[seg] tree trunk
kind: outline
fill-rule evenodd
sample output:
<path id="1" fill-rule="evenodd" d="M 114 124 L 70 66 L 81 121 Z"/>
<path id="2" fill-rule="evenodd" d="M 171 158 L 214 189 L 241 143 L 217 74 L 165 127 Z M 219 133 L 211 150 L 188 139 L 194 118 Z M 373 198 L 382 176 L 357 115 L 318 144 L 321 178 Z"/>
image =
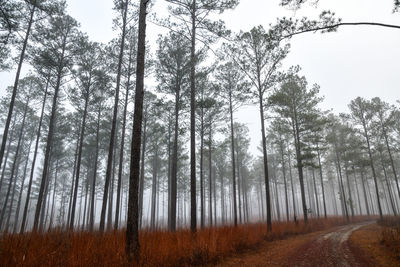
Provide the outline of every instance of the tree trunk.
<path id="1" fill-rule="evenodd" d="M 363 117 L 363 125 L 364 133 L 367 143 L 368 153 L 370 162 L 370 166 L 372 170 L 375 186 L 375 190 L 377 199 L 378 209 L 380 218 L 382 221 L 383 217 L 382 210 L 380 200 L 378 187 L 377 178 L 373 161 L 371 149 L 370 144 L 369 137 L 366 125 Z"/>
<path id="2" fill-rule="evenodd" d="M 44 228 L 43 225 L 45 222 L 45 217 L 48 217 L 47 216 L 47 209 L 49 201 L 49 199 L 46 200 L 46 199 L 49 195 L 48 196 L 48 191 L 49 187 L 50 179 L 48 179 L 45 185 L 43 197 L 43 206 L 41 214 L 40 213 L 39 223 L 38 228 L 39 226 L 39 231 L 43 231 Z M 50 151 L 49 165 L 48 166 L 47 172 L 50 172 L 52 161 L 51 163 L 52 152 L 52 148 Z M 50 174 L 49 177 L 51 178 Z M 45 215 L 46 213 L 46 216 Z"/>
<path id="3" fill-rule="evenodd" d="M 86 94 L 84 100 L 85 100 L 83 116 L 81 128 L 81 131 L 79 139 L 79 147 L 78 152 L 77 165 L 75 183 L 74 193 L 73 198 L 71 216 L 69 229 L 72 231 L 74 227 L 75 208 L 76 208 L 77 193 L 80 175 L 80 171 L 82 154 L 84 140 L 86 124 L 86 119 L 88 111 L 89 95 L 91 79 L 91 77 L 89 77 L 89 83 L 85 93 Z"/>
<path id="4" fill-rule="evenodd" d="M 57 103 L 59 91 L 61 84 L 61 79 L 64 66 L 64 55 L 66 47 L 66 35 L 63 41 L 62 50 L 61 61 L 58 67 L 57 81 L 56 84 L 53 98 L 52 109 L 50 117 L 50 121 L 45 152 L 43 171 L 40 188 L 35 212 L 35 216 L 33 228 L 33 231 L 36 232 L 38 227 L 39 218 L 41 211 L 45 186 L 47 183 L 47 175 L 50 157 L 50 152 L 53 140 L 54 130 L 55 126 Z"/>
<path id="5" fill-rule="evenodd" d="M 171 197 L 170 208 L 170 213 L 169 220 L 170 224 L 169 227 L 170 231 L 176 231 L 176 209 L 177 187 L 177 178 L 178 146 L 179 124 L 180 97 L 180 91 L 181 87 L 179 81 L 177 81 L 177 87 L 175 93 L 175 116 L 174 139 L 174 144 L 173 149 L 171 177 L 171 192 L 170 199 Z"/>
<path id="6" fill-rule="evenodd" d="M 393 198 L 389 182 L 387 175 L 386 169 L 384 165 L 383 156 L 381 151 L 378 152 L 380 152 L 380 156 L 382 168 L 384 173 L 384 176 L 388 192 L 389 196 L 389 198 L 392 210 L 394 215 L 397 216 L 397 213 Z"/>
<path id="7" fill-rule="evenodd" d="M 279 136 L 280 140 L 280 151 L 281 157 L 282 171 L 284 183 L 285 197 L 285 202 L 286 214 L 287 222 L 289 222 L 289 211 L 288 194 L 287 189 L 286 172 L 286 167 L 284 159 L 284 154 L 283 141 L 281 136 Z"/>
<path id="8" fill-rule="evenodd" d="M 14 222 L 14 226 L 13 233 L 15 233 L 17 232 L 17 228 L 18 226 L 20 209 L 22 196 L 24 185 L 25 180 L 26 176 L 27 167 L 29 162 L 30 151 L 33 140 L 34 139 L 31 139 L 28 147 L 27 154 L 27 158 L 25 163 L 23 175 L 20 189 L 17 206 L 15 218 Z"/>
<path id="9" fill-rule="evenodd" d="M 103 232 L 105 225 L 105 219 L 107 204 L 108 193 L 111 176 L 113 158 L 116 127 L 118 111 L 119 99 L 119 94 L 121 77 L 121 73 L 123 57 L 125 45 L 126 28 L 127 22 L 127 18 L 128 6 L 129 0 L 126 0 L 124 5 L 121 42 L 119 56 L 116 87 L 115 94 L 115 100 L 114 104 L 112 126 L 110 136 L 110 141 L 108 150 L 108 154 L 106 171 L 104 191 L 100 221 L 100 231 Z"/>
<path id="10" fill-rule="evenodd" d="M 261 123 L 262 140 L 263 154 L 264 171 L 265 179 L 266 200 L 267 214 L 267 228 L 270 233 L 272 230 L 271 206 L 270 187 L 269 179 L 268 166 L 268 158 L 266 144 L 266 135 L 264 118 L 264 114 L 263 95 L 261 91 L 261 84 L 260 77 L 258 77 L 259 89 L 258 87 L 259 93 L 259 107 Z"/>
<path id="11" fill-rule="evenodd" d="M 96 135 L 96 141 L 95 160 L 94 165 L 93 176 L 91 192 L 91 198 L 90 219 L 90 225 L 89 229 L 92 233 L 94 226 L 95 216 L 94 212 L 95 210 L 95 206 L 96 198 L 95 200 L 96 190 L 97 169 L 98 167 L 99 147 L 99 135 L 100 125 L 101 109 L 101 105 L 98 110 L 97 118 Z"/>
<path id="12" fill-rule="evenodd" d="M 213 223 L 212 201 L 212 124 L 210 119 L 209 139 L 209 180 L 209 226 L 212 227 Z"/>
<path id="13" fill-rule="evenodd" d="M 337 166 L 338 178 L 338 185 L 340 189 L 341 200 L 342 204 L 343 211 L 347 221 L 349 221 L 349 216 L 346 201 L 345 191 L 344 188 L 342 174 L 340 160 L 337 150 L 337 146 L 335 142 L 336 165 Z"/>
<path id="14" fill-rule="evenodd" d="M 126 240 L 126 251 L 127 257 L 130 263 L 134 258 L 137 265 L 140 263 L 139 255 L 138 220 L 138 188 L 140 164 L 140 155 L 142 131 L 143 100 L 144 90 L 144 78 L 145 56 L 145 45 L 146 23 L 146 11 L 149 0 L 140 0 L 139 22 L 138 43 L 136 77 L 136 90 L 135 97 L 134 118 L 131 148 L 131 153 L 129 185 L 128 219 L 127 221 Z"/>
<path id="15" fill-rule="evenodd" d="M 15 198 L 16 186 L 16 184 L 18 176 L 20 160 L 19 156 L 17 160 L 17 161 L 15 177 L 13 184 L 11 199 L 11 202 L 8 210 L 8 214 L 5 228 L 5 232 L 8 232 L 9 224 L 12 212 L 12 209 Z"/>
<path id="16" fill-rule="evenodd" d="M 200 132 L 200 225 L 202 230 L 204 227 L 204 175 L 203 171 L 204 151 L 204 89 L 202 86 L 201 91 L 201 99 L 202 103 L 200 108 L 201 110 L 200 121 L 201 119 Z"/>
<path id="17" fill-rule="evenodd" d="M 220 177 L 221 191 L 221 223 L 223 227 L 225 224 L 225 199 L 224 190 L 223 175 L 220 174 L 219 177 Z"/>
<path id="18" fill-rule="evenodd" d="M 315 178 L 315 171 L 313 167 L 312 169 L 312 175 L 314 190 L 315 199 L 316 203 L 317 216 L 319 219 L 320 215 L 319 206 L 319 201 L 317 188 Z"/>
<path id="19" fill-rule="evenodd" d="M 143 209 L 143 203 L 144 187 L 144 183 L 145 163 L 145 159 L 146 143 L 147 139 L 146 135 L 147 129 L 147 111 L 148 107 L 146 105 L 145 112 L 143 126 L 143 147 L 141 153 L 141 165 L 140 169 L 139 194 L 139 214 L 140 218 L 139 219 L 139 227 L 142 227 Z"/>
<path id="20" fill-rule="evenodd" d="M 234 226 L 237 226 L 237 211 L 236 190 L 236 172 L 235 149 L 233 121 L 232 95 L 230 91 L 229 98 L 229 104 L 230 120 L 231 140 L 231 147 L 232 167 L 232 187 L 233 207 L 233 212 Z"/>
<path id="21" fill-rule="evenodd" d="M 33 19 L 36 8 L 36 0 L 34 0 L 32 9 L 31 11 L 27 29 L 24 39 L 23 46 L 20 55 L 17 70 L 13 88 L 12 95 L 10 101 L 9 109 L 6 121 L 2 138 L 2 142 L 0 150 L 0 168 L 2 163 L 6 144 L 7 140 L 8 133 L 14 107 L 15 100 L 17 92 L 19 80 L 20 75 L 22 66 L 24 59 L 27 46 L 31 30 L 34 21 Z"/>
<path id="22" fill-rule="evenodd" d="M 345 168 L 346 180 L 348 189 L 348 193 L 349 197 L 350 205 L 351 216 L 354 217 L 354 206 L 351 192 L 351 188 L 349 178 L 348 172 L 346 164 L 345 163 Z"/>
<path id="23" fill-rule="evenodd" d="M 111 186 L 110 184 L 111 189 L 109 192 L 108 206 L 107 223 L 107 230 L 111 230 L 112 226 L 112 216 L 113 210 L 114 204 L 113 206 L 114 195 L 115 175 L 115 171 L 117 159 L 116 157 L 117 153 L 117 146 L 114 146 L 113 156 L 112 167 L 111 182 Z M 118 142 L 118 134 L 115 134 L 115 139 L 114 143 L 117 144 Z M 118 133 L 118 124 L 117 122 L 116 129 L 116 133 Z"/>
<path id="24" fill-rule="evenodd" d="M 288 148 L 288 156 L 289 170 L 289 174 L 291 186 L 292 195 L 293 209 L 294 220 L 295 222 L 297 221 L 296 214 L 296 206 L 295 193 L 293 181 L 292 169 L 291 162 L 291 155 L 290 157 L 291 152 Z"/>
<path id="25" fill-rule="evenodd" d="M 196 213 L 197 209 L 196 200 L 196 148 L 195 141 L 196 137 L 195 120 L 195 112 L 196 108 L 195 99 L 196 98 L 195 91 L 195 55 L 196 47 L 195 49 L 196 41 L 196 0 L 193 0 L 192 14 L 191 48 L 190 63 L 191 67 L 190 76 L 190 135 L 190 180 L 191 202 L 191 221 L 190 228 L 192 232 L 196 232 L 197 228 L 197 224 Z"/>
<path id="26" fill-rule="evenodd" d="M 303 215 L 305 223 L 307 224 L 308 220 L 307 207 L 306 203 L 304 186 L 303 167 L 302 158 L 300 144 L 300 138 L 299 127 L 297 119 L 297 115 L 295 111 L 294 118 L 292 121 L 292 125 L 295 143 L 296 154 L 297 164 L 298 173 L 301 192 L 301 196 L 303 211 Z"/>
<path id="27" fill-rule="evenodd" d="M 17 163 L 18 159 L 19 152 L 21 145 L 23 135 L 24 131 L 27 112 L 30 99 L 30 95 L 29 95 L 25 103 L 23 117 L 19 133 L 18 141 L 15 154 L 14 155 L 14 161 L 12 167 L 10 176 L 9 183 L 5 199 L 2 211 L 1 210 L 0 225 L 0 229 L 2 225 L 5 213 L 8 202 L 9 197 L 13 181 Z M 14 178 L 17 179 L 17 177 Z M 13 194 L 14 196 L 14 191 Z"/>
<path id="28" fill-rule="evenodd" d="M 45 105 L 47 97 L 49 84 L 51 75 L 49 71 L 49 74 L 47 78 L 46 86 L 43 98 L 42 106 L 41 111 L 37 133 L 35 147 L 30 173 L 30 175 L 27 193 L 25 203 L 22 222 L 21 224 L 20 233 L 21 234 L 24 232 L 25 228 L 28 210 L 29 204 L 32 185 L 34 172 L 35 170 L 35 166 L 39 145 L 41 130 L 43 120 Z"/>
<path id="29" fill-rule="evenodd" d="M 323 200 L 324 214 L 325 220 L 327 217 L 326 204 L 325 193 L 322 170 L 321 157 L 318 143 L 317 146 L 317 150 L 318 162 L 320 178 L 322 193 Z"/>
<path id="30" fill-rule="evenodd" d="M 157 164 L 158 156 L 158 144 L 156 144 L 155 147 L 155 153 L 153 157 L 153 162 L 152 185 L 151 204 L 151 220 L 150 227 L 151 225 L 151 230 L 155 231 L 155 224 L 156 204 L 157 184 L 157 176 L 158 162 Z"/>
<path id="31" fill-rule="evenodd" d="M 278 221 L 281 221 L 280 216 L 280 211 L 278 191 L 278 183 L 276 173 L 275 164 L 275 160 L 273 160 L 272 163 L 272 167 L 273 177 L 275 184 L 275 194 L 277 217 Z"/>
<path id="32" fill-rule="evenodd" d="M 364 179 L 363 170 L 360 171 L 361 177 L 361 183 L 362 185 L 364 198 L 367 212 L 367 215 L 370 216 L 370 211 L 368 203 L 368 200 L 365 187 L 365 183 Z"/>
<path id="33" fill-rule="evenodd" d="M 127 87 L 124 106 L 123 117 L 122 132 L 121 143 L 119 159 L 118 178 L 117 193 L 117 201 L 116 206 L 115 219 L 114 230 L 118 229 L 119 220 L 120 206 L 121 189 L 122 181 L 123 164 L 124 150 L 125 134 L 126 126 L 126 117 L 128 101 L 129 89 L 129 82 L 130 76 L 128 76 Z M 128 67 L 130 70 L 130 60 L 129 63 L 129 67 Z"/>
<path id="34" fill-rule="evenodd" d="M 399 184 L 396 170 L 392 154 L 389 144 L 388 137 L 386 130 L 383 124 L 383 123 L 381 118 L 381 122 L 383 134 L 383 137 L 384 135 L 386 147 L 388 152 L 391 165 L 392 170 L 396 184 L 398 195 L 400 200 L 400 188 Z"/>
<path id="35" fill-rule="evenodd" d="M 54 210 L 55 202 L 55 198 L 57 183 L 58 172 L 59 160 L 57 160 L 56 163 L 55 176 L 53 188 L 52 203 L 50 219 L 49 226 L 49 231 L 52 227 L 53 223 Z"/>
<path id="36" fill-rule="evenodd" d="M 16 129 L 15 125 L 16 121 L 16 118 L 14 118 L 12 128 L 11 126 L 11 131 L 10 138 L 8 141 L 7 150 L 3 166 L 0 181 L 0 193 L 2 188 L 5 175 L 5 170 L 7 166 L 8 159 L 10 152 L 10 147 L 14 139 L 14 134 Z"/>
<path id="37" fill-rule="evenodd" d="M 240 169 L 239 162 L 240 164 L 239 157 L 239 152 L 238 154 L 239 146 L 237 141 L 236 144 L 236 157 L 237 165 L 236 163 L 237 178 L 238 196 L 238 201 L 239 219 L 239 223 L 242 224 L 242 205 L 241 198 L 242 194 L 241 189 L 241 182 Z M 235 194 L 236 196 L 236 191 Z"/>
<path id="38" fill-rule="evenodd" d="M 360 195 L 357 183 L 357 178 L 354 166 L 352 166 L 352 168 L 354 176 L 354 186 L 355 184 L 357 198 L 359 210 L 359 215 L 362 215 L 362 210 L 360 198 Z"/>
<path id="39" fill-rule="evenodd" d="M 77 140 L 75 149 L 74 158 L 73 171 L 72 175 L 71 188 L 69 198 L 68 212 L 67 221 L 67 227 L 69 227 L 71 215 L 72 205 L 72 201 L 74 189 L 74 185 L 76 170 L 76 165 L 78 156 L 79 142 L 80 144 L 79 138 L 80 128 L 80 124 L 77 131 L 78 133 Z"/>

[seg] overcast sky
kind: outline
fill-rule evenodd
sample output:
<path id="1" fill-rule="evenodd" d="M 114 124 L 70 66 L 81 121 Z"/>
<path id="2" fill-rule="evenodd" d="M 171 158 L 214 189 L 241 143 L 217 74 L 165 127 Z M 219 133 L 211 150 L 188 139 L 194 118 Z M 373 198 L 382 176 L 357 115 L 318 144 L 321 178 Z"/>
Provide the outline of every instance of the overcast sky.
<path id="1" fill-rule="evenodd" d="M 384 100 L 393 103 L 400 98 L 400 30 L 378 27 L 356 26 L 342 27 L 337 33 L 317 34 L 309 33 L 296 36 L 291 40 L 291 51 L 284 63 L 284 68 L 294 65 L 299 65 L 310 84 L 317 83 L 322 87 L 320 93 L 326 98 L 320 108 L 331 109 L 336 113 L 348 111 L 347 104 L 358 95 L 367 98 L 378 96 Z M 321 0 L 317 8 L 306 5 L 296 13 L 279 6 L 279 0 L 242 0 L 235 10 L 224 13 L 221 17 L 226 23 L 227 27 L 236 32 L 241 30 L 246 31 L 257 25 L 262 25 L 266 28 L 278 18 L 283 16 L 310 17 L 315 18 L 323 10 L 332 10 L 345 22 L 369 21 L 387 23 L 400 25 L 400 13 L 392 14 L 393 0 Z M 82 31 L 86 32 L 93 41 L 107 42 L 117 34 L 112 31 L 112 20 L 115 14 L 112 9 L 114 1 L 108 0 L 67 0 L 69 14 L 80 22 Z M 251 143 L 251 150 L 254 154 L 261 139 L 259 112 L 256 107 L 248 107 L 237 112 L 236 117 L 238 121 L 247 123 L 250 129 Z M 4 95 L 4 89 L 12 83 L 15 73 L 15 69 L 8 73 L 0 73 L 0 95 Z M 148 40 L 154 52 L 156 36 L 166 30 L 149 23 L 148 28 Z M 162 15 L 166 13 L 164 0 L 156 0 L 152 11 Z"/>

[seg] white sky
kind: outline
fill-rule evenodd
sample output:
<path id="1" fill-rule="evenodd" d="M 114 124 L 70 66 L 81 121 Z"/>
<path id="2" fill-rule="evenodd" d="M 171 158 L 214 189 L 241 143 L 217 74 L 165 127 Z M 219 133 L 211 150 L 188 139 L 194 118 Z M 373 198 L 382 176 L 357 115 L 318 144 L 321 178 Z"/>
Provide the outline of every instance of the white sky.
<path id="1" fill-rule="evenodd" d="M 285 68 L 294 65 L 300 65 L 310 84 L 316 83 L 321 86 L 321 95 L 326 96 L 321 108 L 332 109 L 335 113 L 342 112 L 347 112 L 347 104 L 358 95 L 367 98 L 378 96 L 384 100 L 393 103 L 400 98 L 400 30 L 378 27 L 354 26 L 340 28 L 337 33 L 319 34 L 308 33 L 294 37 L 291 42 L 292 46 L 290 54 L 284 62 Z M 370 21 L 387 23 L 400 25 L 400 13 L 392 14 L 393 0 L 321 0 L 317 9 L 306 5 L 300 10 L 295 13 L 279 6 L 279 0 L 242 0 L 239 5 L 234 11 L 228 11 L 221 16 L 229 28 L 235 32 L 242 30 L 246 31 L 257 25 L 262 25 L 267 29 L 269 23 L 274 23 L 277 17 L 292 16 L 300 17 L 305 16 L 316 18 L 321 11 L 328 9 L 333 11 L 345 22 Z M 93 41 L 107 42 L 117 34 L 112 31 L 113 8 L 113 0 L 67 0 L 69 14 L 80 22 L 82 31 L 86 32 Z M 257 153 L 257 147 L 261 139 L 259 113 L 256 107 L 248 107 L 239 111 L 236 115 L 238 121 L 247 123 L 250 129 L 251 145 L 251 152 Z M 147 38 L 154 52 L 156 36 L 166 30 L 149 23 L 147 31 Z M 4 94 L 5 87 L 12 83 L 15 73 L 15 69 L 8 73 L 0 73 L 0 95 Z M 157 0 L 153 9 L 157 14 L 166 14 L 164 0 Z"/>

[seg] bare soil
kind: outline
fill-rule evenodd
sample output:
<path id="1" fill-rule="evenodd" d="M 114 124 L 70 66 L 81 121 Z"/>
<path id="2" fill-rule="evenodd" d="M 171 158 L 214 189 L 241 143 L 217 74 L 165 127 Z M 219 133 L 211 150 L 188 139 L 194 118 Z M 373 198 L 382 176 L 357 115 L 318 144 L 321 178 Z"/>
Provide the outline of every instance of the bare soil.
<path id="1" fill-rule="evenodd" d="M 255 251 L 249 251 L 225 260 L 220 263 L 219 266 L 297 266 L 301 267 L 310 266 L 346 266 L 358 266 L 362 267 L 377 266 L 376 262 L 369 257 L 365 257 L 361 251 L 350 244 L 349 239 L 350 235 L 355 231 L 365 226 L 371 225 L 374 222 L 365 222 L 336 227 L 327 231 L 316 232 L 314 233 L 292 237 L 282 240 L 270 242 L 266 242 Z"/>

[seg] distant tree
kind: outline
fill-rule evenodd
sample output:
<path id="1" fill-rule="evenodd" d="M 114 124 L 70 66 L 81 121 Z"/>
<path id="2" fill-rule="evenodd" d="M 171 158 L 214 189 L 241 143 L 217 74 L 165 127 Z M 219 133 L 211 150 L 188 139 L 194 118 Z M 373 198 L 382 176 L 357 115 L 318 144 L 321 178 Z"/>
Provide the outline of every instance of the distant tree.
<path id="1" fill-rule="evenodd" d="M 111 79 L 109 75 L 107 75 L 107 66 L 103 63 L 103 67 L 95 74 L 99 76 L 94 81 L 94 86 L 95 90 L 92 97 L 92 102 L 90 105 L 95 113 L 95 119 L 94 123 L 95 127 L 94 136 L 94 154 L 93 173 L 92 178 L 90 202 L 91 202 L 90 208 L 89 223 L 89 230 L 93 231 L 94 227 L 95 217 L 95 200 L 96 191 L 98 167 L 100 163 L 101 149 L 106 141 L 105 136 L 104 130 L 101 131 L 102 126 L 101 124 L 104 119 L 102 116 L 107 109 L 106 99 L 109 98 L 111 93 L 108 90 L 111 85 Z M 106 61 L 106 58 L 102 59 Z"/>
<path id="2" fill-rule="evenodd" d="M 128 17 L 130 5 L 130 0 L 115 0 L 114 3 L 115 10 L 119 13 L 120 18 L 116 20 L 117 24 L 121 29 L 122 33 L 121 33 L 118 59 L 117 72 L 116 87 L 115 92 L 113 114 L 111 127 L 110 140 L 108 151 L 105 180 L 103 197 L 101 213 L 100 220 L 100 231 L 103 232 L 105 225 L 105 218 L 107 206 L 109 191 L 111 176 L 112 172 L 112 168 L 116 130 L 119 100 L 119 94 L 121 82 L 122 66 L 125 47 L 125 40 L 127 32 L 128 22 L 129 24 L 130 17 Z"/>
<path id="3" fill-rule="evenodd" d="M 231 144 L 232 180 L 234 220 L 234 225 L 237 226 L 237 209 L 236 190 L 236 186 L 235 145 L 234 124 L 233 113 L 241 106 L 247 102 L 247 98 L 249 97 L 248 90 L 249 85 L 245 81 L 244 74 L 240 70 L 235 64 L 234 62 L 228 62 L 218 67 L 215 75 L 218 82 L 218 88 L 221 99 L 229 114 L 230 120 Z"/>
<path id="4" fill-rule="evenodd" d="M 179 122 L 179 116 L 184 106 L 184 100 L 187 81 L 190 68 L 190 52 L 188 40 L 181 35 L 171 32 L 167 36 L 159 38 L 158 42 L 159 46 L 157 53 L 158 60 L 156 66 L 157 79 L 159 80 L 160 84 L 157 89 L 164 93 L 173 94 L 175 103 L 175 115 L 174 136 L 171 169 L 171 177 L 170 208 L 168 220 L 168 228 L 172 231 L 176 231 L 176 215 L 177 183 L 177 178 L 178 170 L 177 166 L 178 162 L 178 138 L 180 129 Z"/>
<path id="5" fill-rule="evenodd" d="M 21 9 L 21 2 L 14 1 L 8 0 L 3 0 L 0 9 L 0 70 L 7 70 L 11 67 L 11 63 L 8 56 L 11 52 L 11 47 L 12 43 L 16 37 L 16 33 L 19 27 L 20 27 L 21 17 L 18 11 Z"/>
<path id="6" fill-rule="evenodd" d="M 157 96 L 149 91 L 144 92 L 143 115 L 142 144 L 141 154 L 140 171 L 139 183 L 138 187 L 139 193 L 138 205 L 139 227 L 143 226 L 142 225 L 143 211 L 144 192 L 145 182 L 145 174 L 146 170 L 145 165 L 145 156 L 148 149 L 147 147 L 148 143 L 148 136 L 149 132 L 148 128 L 149 120 L 153 117 L 152 114 L 153 108 L 157 98 Z"/>
<path id="7" fill-rule="evenodd" d="M 373 158 L 371 144 L 370 140 L 371 136 L 371 126 L 373 115 L 369 107 L 371 104 L 370 102 L 360 97 L 359 97 L 351 101 L 349 105 L 351 112 L 351 117 L 353 121 L 362 127 L 363 135 L 365 139 L 367 147 L 367 151 L 369 156 L 370 164 L 374 180 L 378 207 L 380 217 L 382 220 L 383 216 L 382 209 L 380 199 L 376 173 Z"/>
<path id="8" fill-rule="evenodd" d="M 223 0 L 219 1 L 197 0 L 166 0 L 175 6 L 170 12 L 177 19 L 179 28 L 186 29 L 186 37 L 190 40 L 191 44 L 190 64 L 191 68 L 190 75 L 190 133 L 191 139 L 190 143 L 191 187 L 191 231 L 196 231 L 197 220 L 196 217 L 196 158 L 195 134 L 196 128 L 195 126 L 196 98 L 196 42 L 199 38 L 207 46 L 217 39 L 215 38 L 227 33 L 221 21 L 213 21 L 209 19 L 210 13 L 221 13 L 228 9 L 236 7 L 239 2 L 238 0 Z"/>
<path id="9" fill-rule="evenodd" d="M 51 65 L 54 70 L 56 76 L 55 80 L 54 91 L 50 121 L 45 151 L 43 171 L 36 209 L 33 230 L 37 232 L 41 209 L 43 202 L 44 190 L 47 183 L 48 169 L 50 161 L 50 155 L 55 124 L 57 108 L 57 102 L 60 89 L 62 84 L 62 80 L 68 73 L 68 69 L 71 63 L 72 56 L 74 55 L 76 47 L 76 39 L 78 35 L 77 22 L 71 17 L 67 15 L 61 15 L 50 18 L 50 28 L 43 28 L 43 33 L 41 34 L 45 39 L 43 44 L 44 48 L 40 56 Z"/>
<path id="10" fill-rule="evenodd" d="M 49 73 L 47 74 L 42 74 L 42 76 L 45 75 L 42 79 L 42 86 L 45 86 L 44 90 L 42 89 L 43 97 L 40 116 L 37 129 L 36 136 L 35 147 L 31 166 L 27 192 L 26 197 L 22 220 L 20 231 L 21 235 L 25 230 L 25 228 L 30 200 L 32 187 L 33 178 L 35 170 L 37 156 L 39 147 L 39 143 L 41 135 L 43 120 L 48 92 L 50 84 L 51 74 L 51 69 L 49 69 L 44 71 Z M 37 63 L 36 68 L 40 74 L 43 70 L 42 67 L 42 63 L 46 62 L 41 62 L 40 56 L 37 58 L 39 62 L 34 62 L 34 67 Z"/>
<path id="11" fill-rule="evenodd" d="M 306 146 L 304 142 L 304 135 L 311 130 L 311 124 L 313 119 L 318 111 L 317 106 L 322 100 L 322 98 L 318 96 L 319 90 L 319 86 L 315 85 L 311 88 L 307 88 L 307 82 L 305 78 L 298 75 L 299 67 L 292 67 L 288 73 L 280 88 L 273 93 L 269 99 L 269 103 L 277 114 L 281 116 L 289 119 L 293 134 L 294 145 L 296 152 L 297 166 L 300 184 L 304 219 L 307 223 L 308 218 L 304 186 L 304 176 L 303 172 L 304 162 L 307 156 L 306 151 Z"/>
<path id="12" fill-rule="evenodd" d="M 393 131 L 393 126 L 395 125 L 396 117 L 395 118 L 396 111 L 395 107 L 391 106 L 377 97 L 376 97 L 371 100 L 372 107 L 374 111 L 374 116 L 377 121 L 378 126 L 384 139 L 384 141 L 389 158 L 395 182 L 396 182 L 397 191 L 400 199 L 400 188 L 395 165 L 393 157 L 393 154 L 389 140 L 390 136 Z"/>
<path id="13" fill-rule="evenodd" d="M 5 215 L 9 201 L 11 200 L 9 211 L 9 214 L 5 228 L 7 232 L 10 217 L 11 213 L 11 209 L 13 204 L 16 180 L 18 179 L 18 164 L 20 159 L 19 155 L 22 149 L 25 130 L 26 119 L 28 114 L 30 102 L 34 94 L 38 89 L 38 82 L 36 78 L 31 76 L 32 77 L 27 77 L 22 80 L 20 88 L 21 92 L 21 98 L 18 104 L 23 105 L 22 112 L 22 119 L 19 127 L 17 144 L 15 149 L 13 162 L 11 168 L 10 176 L 6 194 L 1 213 L 0 220 L 0 229 L 2 225 L 3 226 Z M 10 198 L 10 193 L 13 195 Z M 10 189 L 14 188 L 13 190 Z"/>
<path id="14" fill-rule="evenodd" d="M 287 153 L 286 139 L 290 133 L 290 124 L 282 118 L 278 118 L 273 120 L 270 127 L 268 137 L 273 145 L 275 145 L 278 151 L 280 157 L 280 161 L 283 178 L 284 184 L 285 196 L 286 218 L 289 223 L 289 208 L 288 193 L 287 176 L 286 161 L 285 157 Z"/>
<path id="15" fill-rule="evenodd" d="M 70 230 L 73 230 L 75 219 L 75 211 L 79 181 L 81 169 L 81 164 L 83 145 L 85 141 L 85 133 L 89 102 L 94 90 L 94 81 L 96 77 L 97 68 L 101 66 L 100 62 L 101 52 L 99 44 L 89 42 L 87 37 L 82 37 L 77 40 L 77 45 L 79 49 L 76 56 L 76 68 L 73 72 L 76 82 L 76 87 L 71 88 L 71 99 L 77 108 L 82 110 L 82 124 L 80 127 L 79 145 L 78 150 L 76 173 L 73 198 L 71 218 L 70 219 L 69 226 Z M 83 109 L 81 108 L 83 103 Z"/>
<path id="16" fill-rule="evenodd" d="M 333 155 L 334 163 L 336 169 L 338 180 L 339 194 L 341 202 L 342 208 L 342 212 L 347 221 L 349 221 L 349 217 L 348 206 L 346 199 L 346 195 L 344 187 L 343 179 L 342 164 L 342 155 L 346 150 L 346 146 L 349 134 L 351 129 L 347 127 L 341 122 L 340 118 L 333 115 L 328 116 L 329 120 L 329 126 L 326 138 L 328 142 L 331 146 Z"/>
<path id="17" fill-rule="evenodd" d="M 120 151 L 119 159 L 118 178 L 117 199 L 116 206 L 115 219 L 114 230 L 118 229 L 121 197 L 122 174 L 123 170 L 124 152 L 125 140 L 127 115 L 129 100 L 130 91 L 133 83 L 131 79 L 135 71 L 134 63 L 136 58 L 137 40 L 137 32 L 135 27 L 130 27 L 127 34 L 127 38 L 126 42 L 127 48 L 127 57 L 123 75 L 124 75 L 126 80 L 124 85 L 125 89 L 125 96 L 123 113 L 122 118 L 122 131 Z"/>
<path id="18" fill-rule="evenodd" d="M 253 93 L 259 105 L 261 125 L 264 168 L 265 183 L 266 191 L 267 219 L 268 230 L 272 231 L 271 208 L 270 187 L 268 169 L 268 158 L 266 144 L 265 117 L 264 111 L 265 107 L 265 99 L 269 90 L 278 83 L 280 75 L 278 71 L 282 61 L 289 52 L 289 45 L 280 46 L 279 36 L 279 32 L 267 33 L 262 26 L 258 26 L 247 32 L 242 32 L 237 36 L 234 44 L 230 48 L 233 57 L 235 62 L 240 68 L 249 80 L 254 89 Z"/>
<path id="19" fill-rule="evenodd" d="M 2 138 L 2 143 L 0 149 L 0 168 L 2 163 L 8 132 L 13 110 L 19 82 L 22 65 L 24 61 L 27 47 L 31 32 L 32 26 L 35 21 L 35 15 L 45 12 L 51 14 L 56 12 L 60 12 L 64 9 L 64 5 L 62 3 L 61 5 L 53 0 L 42 1 L 34 0 L 30 0 L 28 1 L 24 1 L 24 4 L 21 3 L 20 5 L 6 1 L 2 9 L 0 9 L 2 16 L 0 17 L 0 21 L 2 24 L 4 19 L 9 28 L 9 32 L 17 29 L 16 22 L 17 21 L 13 22 L 11 17 L 17 12 L 17 10 L 23 14 L 22 17 L 28 17 L 26 27 L 21 27 L 26 29 L 21 50 L 20 51 L 19 59 L 13 89 L 8 112 L 8 116 L 6 121 Z M 1 55 L 3 48 L 0 48 L 0 55 Z M 5 10 L 10 11 L 5 14 Z M 19 21 L 22 18 L 18 18 Z"/>

